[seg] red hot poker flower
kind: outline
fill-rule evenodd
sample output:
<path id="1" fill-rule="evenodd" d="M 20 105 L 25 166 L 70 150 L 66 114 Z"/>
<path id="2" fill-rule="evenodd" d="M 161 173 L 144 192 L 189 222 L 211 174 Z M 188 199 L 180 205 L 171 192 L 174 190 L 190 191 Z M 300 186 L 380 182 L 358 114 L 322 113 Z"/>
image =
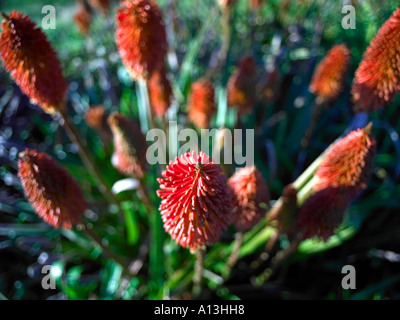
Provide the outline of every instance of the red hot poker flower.
<path id="1" fill-rule="evenodd" d="M 255 11 L 255 10 L 259 10 L 262 5 L 264 1 L 262 0 L 251 0 L 249 1 L 250 3 L 250 8 Z"/>
<path id="2" fill-rule="evenodd" d="M 161 117 L 165 114 L 169 107 L 173 96 L 172 93 L 172 89 L 169 81 L 166 76 L 165 68 L 161 67 L 160 69 L 153 73 L 148 83 L 149 95 L 150 103 L 152 107 L 154 114 Z"/>
<path id="3" fill-rule="evenodd" d="M 400 36 L 400 9 L 397 9 L 387 21 L 383 25 L 373 39 L 364 54 L 363 59 L 356 71 L 352 89 L 352 93 L 356 111 L 372 112 L 383 106 L 392 100 L 395 94 L 400 88 L 400 48 L 398 40 Z"/>
<path id="4" fill-rule="evenodd" d="M 253 58 L 249 56 L 245 56 L 240 60 L 238 69 L 232 74 L 228 81 L 227 88 L 227 92 L 228 106 L 230 107 L 239 106 L 239 114 L 249 113 L 254 106 L 256 93 L 255 90 L 257 82 L 256 73 L 256 66 L 255 62 Z"/>
<path id="5" fill-rule="evenodd" d="M 89 2 L 93 7 L 106 14 L 107 13 L 109 12 L 110 6 L 110 0 L 89 0 Z"/>
<path id="6" fill-rule="evenodd" d="M 337 45 L 331 48 L 325 57 L 318 66 L 313 76 L 310 86 L 310 91 L 314 93 L 316 96 L 324 101 L 331 101 L 336 100 L 343 88 L 346 72 L 348 67 L 350 51 L 345 45 Z"/>
<path id="7" fill-rule="evenodd" d="M 85 121 L 87 125 L 97 132 L 102 139 L 105 144 L 108 144 L 109 141 L 111 141 L 111 133 L 107 123 L 107 115 L 104 106 L 100 105 L 89 108 L 86 112 L 85 115 Z"/>
<path id="8" fill-rule="evenodd" d="M 354 191 L 354 187 L 329 187 L 316 192 L 310 196 L 302 206 L 299 211 L 296 228 L 297 229 L 302 240 L 315 237 L 319 237 L 326 241 L 333 235 L 336 228 L 340 225 L 343 220 L 344 215 L 351 202 Z"/>
<path id="9" fill-rule="evenodd" d="M 163 65 L 167 49 L 166 33 L 160 9 L 154 1 L 148 0 L 134 0 L 130 1 L 121 1 L 122 8 L 117 10 L 117 23 L 116 40 L 119 52 L 123 62 L 132 78 L 137 79 L 149 79 L 153 73 Z"/>
<path id="10" fill-rule="evenodd" d="M 315 174 L 319 179 L 317 183 L 314 187 L 315 191 L 330 187 L 337 187 L 341 186 L 350 187 L 365 188 L 372 171 L 374 158 L 376 153 L 376 143 L 374 138 L 370 136 L 372 124 L 370 124 L 363 129 L 358 129 L 351 132 L 345 137 L 340 140 L 334 145 L 328 153 Z"/>
<path id="11" fill-rule="evenodd" d="M 212 116 L 215 110 L 214 90 L 214 86 L 212 82 L 204 79 L 200 79 L 191 85 L 191 90 L 189 99 L 188 104 L 188 116 L 189 120 L 193 122 L 197 127 L 202 128 L 208 128 L 210 123 L 211 116 Z"/>
<path id="12" fill-rule="evenodd" d="M 269 203 L 269 194 L 267 185 L 261 173 L 255 166 L 251 167 L 245 167 L 236 172 L 228 181 L 228 185 L 232 191 L 234 199 L 234 210 L 231 217 L 232 222 L 238 230 L 245 231 L 249 230 L 265 216 L 267 208 L 260 206 L 262 203 L 267 204 Z"/>
<path id="13" fill-rule="evenodd" d="M 232 207 L 232 197 L 227 186 L 225 177 L 222 173 L 219 165 L 213 163 L 211 159 L 205 154 L 201 152 L 198 155 L 194 152 L 188 152 L 169 164 L 166 169 L 162 174 L 163 178 L 159 178 L 160 188 L 156 193 L 162 200 L 161 204 L 159 208 L 164 224 L 165 229 L 177 243 L 183 247 L 188 248 L 192 251 L 205 245 L 217 242 L 223 230 L 227 227 Z"/>
<path id="14" fill-rule="evenodd" d="M 77 25 L 78 29 L 81 34 L 86 35 L 89 33 L 92 16 L 91 12 L 87 9 L 85 5 L 81 4 L 83 5 L 80 5 L 79 9 L 75 14 L 73 18 L 76 25 Z"/>
<path id="15" fill-rule="evenodd" d="M 309 197 L 300 209 L 297 221 L 297 229 L 303 239 L 310 238 L 315 236 L 322 237 L 325 241 L 334 233 L 334 229 L 338 227 L 342 221 L 344 214 L 351 202 L 360 192 L 366 186 L 372 171 L 374 158 L 376 151 L 376 142 L 370 135 L 372 124 L 369 124 L 366 128 L 353 131 L 333 145 L 315 174 L 318 179 L 313 188 L 314 194 Z"/>
<path id="16" fill-rule="evenodd" d="M 114 167 L 118 169 L 121 173 L 129 175 L 129 174 L 133 174 L 140 178 L 142 177 L 145 170 L 146 162 L 146 139 L 137 124 L 128 118 L 117 112 L 115 112 L 109 116 L 108 120 L 114 139 L 114 153 L 112 157 L 112 163 Z"/>
<path id="17" fill-rule="evenodd" d="M 18 174 L 21 180 L 27 199 L 32 205 L 39 216 L 46 222 L 55 227 L 60 227 L 70 229 L 75 225 L 80 224 L 80 218 L 86 209 L 87 205 L 83 197 L 80 187 L 67 171 L 56 162 L 47 154 L 38 152 L 34 150 L 27 149 L 20 156 Z"/>
<path id="18" fill-rule="evenodd" d="M 2 32 L 0 36 L 0 54 L 4 64 L 5 68 L 24 93 L 30 98 L 33 103 L 37 104 L 47 113 L 51 114 L 65 111 L 65 101 L 67 89 L 67 84 L 63 76 L 61 66 L 56 54 L 47 39 L 46 35 L 32 22 L 28 16 L 24 16 L 21 12 L 13 11 L 9 16 L 3 15 L 4 19 L 1 25 Z"/>
<path id="19" fill-rule="evenodd" d="M 85 120 L 88 126 L 95 130 L 99 131 L 106 130 L 108 126 L 107 125 L 107 115 L 105 109 L 102 105 L 98 105 L 90 108 L 86 111 L 85 116 Z"/>

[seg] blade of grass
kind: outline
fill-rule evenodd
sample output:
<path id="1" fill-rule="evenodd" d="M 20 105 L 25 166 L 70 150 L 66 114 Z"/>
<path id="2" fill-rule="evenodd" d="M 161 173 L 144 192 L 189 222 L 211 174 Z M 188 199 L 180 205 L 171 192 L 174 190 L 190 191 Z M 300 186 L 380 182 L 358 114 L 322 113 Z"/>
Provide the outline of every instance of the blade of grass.
<path id="1" fill-rule="evenodd" d="M 139 239 L 139 230 L 136 219 L 135 213 L 132 208 L 133 208 L 132 203 L 131 201 L 126 201 L 121 203 L 121 206 L 124 214 L 126 226 L 127 234 L 127 240 L 128 244 L 133 245 L 137 244 L 137 243 Z"/>
<path id="2" fill-rule="evenodd" d="M 190 44 L 189 49 L 184 58 L 181 66 L 179 74 L 180 74 L 178 81 L 180 87 L 183 92 L 185 92 L 185 88 L 187 87 L 189 78 L 193 68 L 193 65 L 196 59 L 200 49 L 208 32 L 213 25 L 215 25 L 218 14 L 217 15 L 218 10 L 214 7 L 209 14 L 207 20 L 203 24 L 194 39 Z"/>

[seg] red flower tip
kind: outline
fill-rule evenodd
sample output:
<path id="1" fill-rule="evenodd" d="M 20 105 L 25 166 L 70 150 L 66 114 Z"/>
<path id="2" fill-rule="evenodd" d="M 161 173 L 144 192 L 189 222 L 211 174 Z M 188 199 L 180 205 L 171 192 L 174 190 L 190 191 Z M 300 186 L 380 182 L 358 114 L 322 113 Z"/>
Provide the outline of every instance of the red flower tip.
<path id="1" fill-rule="evenodd" d="M 164 60 L 167 50 L 166 34 L 160 9 L 154 1 L 148 0 L 134 0 L 130 1 L 121 1 L 122 8 L 117 10 L 117 22 L 116 41 L 121 58 L 132 78 L 137 79 L 149 79 L 152 74 L 164 64 Z"/>
<path id="2" fill-rule="evenodd" d="M 86 35 L 89 33 L 92 16 L 91 12 L 84 6 L 86 5 L 80 5 L 79 9 L 75 14 L 73 18 L 76 25 L 77 25 L 78 29 L 81 34 Z"/>
<path id="3" fill-rule="evenodd" d="M 89 2 L 93 7 L 102 12 L 105 14 L 109 12 L 110 8 L 110 0 L 89 0 Z"/>
<path id="4" fill-rule="evenodd" d="M 239 106 L 239 114 L 250 113 L 255 103 L 255 88 L 257 83 L 256 70 L 256 66 L 255 62 L 253 58 L 249 56 L 245 56 L 240 60 L 238 68 L 230 77 L 227 84 L 227 92 L 228 106 L 230 107 Z"/>
<path id="5" fill-rule="evenodd" d="M 55 52 L 48 41 L 46 35 L 32 22 L 28 16 L 24 16 L 21 12 L 14 11 L 8 16 L 4 15 L 5 17 L 1 24 L 2 32 L 0 36 L 0 54 L 5 68 L 23 92 L 30 98 L 33 103 L 37 104 L 47 113 L 51 114 L 65 111 L 65 102 L 67 87 L 58 58 Z"/>
<path id="6" fill-rule="evenodd" d="M 268 204 L 269 202 L 269 194 L 267 185 L 261 173 L 255 166 L 251 167 L 245 167 L 237 171 L 228 181 L 228 185 L 232 191 L 234 198 L 234 210 L 231 216 L 231 221 L 238 230 L 246 231 L 250 229 L 264 217 L 266 213 L 266 207 L 259 206 L 261 203 Z"/>
<path id="7" fill-rule="evenodd" d="M 60 227 L 70 229 L 75 225 L 79 224 L 81 216 L 88 207 L 84 199 L 80 188 L 78 184 L 65 169 L 58 164 L 53 158 L 46 154 L 38 152 L 34 150 L 26 149 L 20 156 L 18 174 L 20 178 L 27 198 L 39 216 L 46 222 L 55 227 Z"/>
<path id="8" fill-rule="evenodd" d="M 354 187 L 327 187 L 311 195 L 302 206 L 299 211 L 296 228 L 299 234 L 300 239 L 304 240 L 309 238 L 318 237 L 326 241 L 333 235 L 336 228 L 340 225 L 343 220 L 344 215 L 353 198 L 354 191 Z"/>
<path id="9" fill-rule="evenodd" d="M 95 106 L 88 109 L 85 114 L 85 121 L 88 126 L 97 132 L 98 135 L 102 138 L 104 143 L 107 145 L 111 140 L 111 133 L 107 123 L 107 116 L 105 108 L 101 105 L 97 106 Z"/>
<path id="10" fill-rule="evenodd" d="M 89 108 L 86 112 L 85 115 L 85 120 L 88 126 L 95 130 L 103 130 L 107 129 L 107 115 L 104 106 L 100 105 Z"/>
<path id="11" fill-rule="evenodd" d="M 226 183 L 226 179 L 221 170 L 220 166 L 216 164 L 205 154 L 201 152 L 198 155 L 194 152 L 188 152 L 169 164 L 166 169 L 162 174 L 163 178 L 158 179 L 161 188 L 156 193 L 162 200 L 159 208 L 164 224 L 165 229 L 177 243 L 184 247 L 188 247 L 192 251 L 205 245 L 217 242 L 222 232 L 227 226 L 229 222 L 229 215 L 232 209 L 232 197 Z"/>
<path id="12" fill-rule="evenodd" d="M 349 62 L 350 50 L 344 45 L 336 45 L 330 49 L 324 59 L 319 64 L 313 76 L 310 86 L 310 91 L 316 95 L 316 96 L 324 101 L 332 101 L 336 99 L 342 91 L 345 80 L 345 77 Z"/>
<path id="13" fill-rule="evenodd" d="M 190 95 L 188 101 L 188 116 L 189 120 L 193 122 L 197 127 L 202 128 L 208 128 L 210 123 L 210 119 L 215 111 L 215 103 L 214 96 L 215 92 L 213 83 L 205 79 L 201 79 L 191 84 L 191 90 Z"/>
<path id="14" fill-rule="evenodd" d="M 169 107 L 171 103 L 172 97 L 173 97 L 172 90 L 170 83 L 166 75 L 165 68 L 161 67 L 160 69 L 153 73 L 149 80 L 148 84 L 149 92 L 150 103 L 152 107 L 153 112 L 157 115 L 161 117 L 165 114 Z"/>
<path id="15" fill-rule="evenodd" d="M 112 165 L 122 173 L 128 175 L 133 174 L 139 178 L 141 178 L 145 170 L 146 162 L 146 139 L 139 126 L 133 121 L 117 112 L 114 112 L 109 116 L 108 121 L 112 131 L 114 140 L 114 152 L 112 158 Z"/>
<path id="16" fill-rule="evenodd" d="M 376 152 L 376 143 L 374 138 L 370 135 L 372 124 L 369 124 L 366 128 L 353 131 L 333 145 L 315 174 L 319 180 L 313 189 L 317 191 L 329 187 L 337 187 L 342 186 L 349 187 L 366 188 L 367 183 L 371 174 L 373 167 L 373 163 Z"/>
<path id="17" fill-rule="evenodd" d="M 400 88 L 400 49 L 398 40 L 400 36 L 400 9 L 397 9 L 387 21 L 383 25 L 373 39 L 364 54 L 363 59 L 356 71 L 352 89 L 352 93 L 356 111 L 372 112 L 388 103 L 393 99 L 394 95 Z"/>

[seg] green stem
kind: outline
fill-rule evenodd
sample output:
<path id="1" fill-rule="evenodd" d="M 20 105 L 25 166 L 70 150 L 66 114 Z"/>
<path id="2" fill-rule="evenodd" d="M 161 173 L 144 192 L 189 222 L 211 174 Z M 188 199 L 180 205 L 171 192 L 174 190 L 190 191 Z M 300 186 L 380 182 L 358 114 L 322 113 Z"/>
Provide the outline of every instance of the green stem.
<path id="1" fill-rule="evenodd" d="M 205 248 L 198 248 L 196 251 L 196 261 L 193 279 L 193 285 L 192 294 L 194 297 L 199 295 L 201 292 L 202 287 L 201 284 L 202 277 L 204 268 L 204 264 Z"/>
<path id="2" fill-rule="evenodd" d="M 230 21 L 231 13 L 230 9 L 227 6 L 222 12 L 221 22 L 222 32 L 222 41 L 221 48 L 218 54 L 218 60 L 216 70 L 216 72 L 219 72 L 224 69 L 226 62 L 229 50 L 231 37 L 231 25 Z"/>
<path id="3" fill-rule="evenodd" d="M 325 106 L 325 101 L 318 97 L 313 108 L 310 122 L 308 127 L 301 141 L 301 147 L 302 149 L 306 149 L 309 145 L 311 139 L 314 133 L 316 127 L 321 115 L 322 111 Z"/>
<path id="4" fill-rule="evenodd" d="M 293 187 L 299 190 L 311 179 L 318 168 L 323 161 L 326 155 L 329 148 L 328 148 L 303 172 L 293 183 Z"/>
<path id="5" fill-rule="evenodd" d="M 269 268 L 265 269 L 263 273 L 262 273 L 257 277 L 254 284 L 259 286 L 263 284 L 270 279 L 270 278 L 279 267 L 289 258 L 296 252 L 299 245 L 300 241 L 296 239 L 296 240 L 291 243 L 288 247 L 278 252 L 271 262 L 271 266 Z"/>
<path id="6" fill-rule="evenodd" d="M 314 176 L 311 180 L 309 180 L 307 184 L 303 186 L 303 188 L 298 192 L 297 197 L 297 202 L 298 206 L 300 206 L 308 199 L 312 192 L 314 186 L 318 179 L 318 178 Z"/>
<path id="7" fill-rule="evenodd" d="M 97 181 L 99 190 L 107 200 L 108 202 L 120 207 L 120 202 L 118 198 L 114 195 L 101 174 L 88 150 L 86 145 L 82 140 L 75 126 L 67 115 L 61 115 L 60 123 L 64 128 L 68 136 L 72 142 L 78 146 L 78 151 L 81 159 L 83 163 L 86 168 Z"/>
<path id="8" fill-rule="evenodd" d="M 85 226 L 84 227 L 83 232 L 99 246 L 102 250 L 104 254 L 118 264 L 123 268 L 125 274 L 130 274 L 130 272 L 128 266 L 125 261 L 111 250 L 108 246 L 104 245 L 100 236 L 91 229 L 90 229 Z"/>
<path id="9" fill-rule="evenodd" d="M 240 249 L 242 245 L 243 241 L 243 233 L 244 232 L 240 231 L 236 233 L 235 237 L 235 241 L 233 247 L 232 252 L 228 260 L 227 265 L 229 273 L 231 270 L 236 264 L 238 260 L 239 256 Z"/>

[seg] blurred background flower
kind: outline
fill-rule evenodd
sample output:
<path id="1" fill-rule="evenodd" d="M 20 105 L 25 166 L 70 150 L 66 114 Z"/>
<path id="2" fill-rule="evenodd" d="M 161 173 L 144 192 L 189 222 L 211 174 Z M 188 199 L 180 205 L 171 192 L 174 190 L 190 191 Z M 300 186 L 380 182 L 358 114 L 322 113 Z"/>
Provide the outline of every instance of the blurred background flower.
<path id="1" fill-rule="evenodd" d="M 56 29 L 43 29 L 42 1 L 14 0 L 0 3 L 2 17 L 0 51 L 0 240 L 0 295 L 12 299 L 133 299 L 192 298 L 192 280 L 199 266 L 189 248 L 205 247 L 199 297 L 209 299 L 396 299 L 399 295 L 398 254 L 400 243 L 400 165 L 398 71 L 398 1 L 353 1 L 356 11 L 356 29 L 342 29 L 342 1 L 248 1 L 187 0 L 81 1 L 60 0 L 53 4 L 56 10 Z M 231 182 L 254 219 L 251 228 L 243 232 L 239 247 L 237 229 L 222 218 L 232 213 L 233 201 L 226 201 L 225 181 L 239 175 L 233 166 L 221 164 L 224 174 L 220 176 L 218 164 L 208 165 L 193 160 L 190 164 L 148 165 L 145 156 L 147 145 L 145 135 L 151 127 L 167 129 L 168 151 L 179 150 L 180 144 L 169 136 L 168 120 L 177 121 L 178 131 L 193 124 L 199 128 L 254 129 L 254 163 L 259 173 Z M 19 176 L 18 155 L 28 148 L 46 159 L 45 182 L 56 186 L 54 195 L 48 188 L 38 190 L 32 175 L 27 189 Z M 45 221 L 62 226 L 54 214 L 73 205 L 79 208 L 65 220 L 65 227 L 76 224 L 78 217 L 98 235 L 97 243 L 75 228 L 54 228 Z M 46 291 L 41 288 L 41 267 L 48 263 L 60 271 L 56 290 Z M 339 281 L 343 264 L 353 264 L 357 271 L 357 291 L 343 290 Z M 83 143 L 74 140 L 60 127 L 63 123 L 56 111 L 61 111 Z M 101 180 L 85 168 L 79 154 L 84 146 Z M 36 210 L 26 190 L 30 187 L 47 200 Z M 327 99 L 329 108 L 321 108 L 318 117 L 314 117 L 318 96 Z M 203 225 L 190 229 L 194 222 L 207 221 L 208 214 L 214 219 L 214 229 Z M 206 78 L 208 83 L 199 96 L 194 94 L 197 80 Z M 235 145 L 232 152 L 237 155 L 247 150 L 245 143 Z M 253 281 L 266 270 L 270 273 L 266 282 Z M 220 153 L 224 154 L 229 139 L 221 138 Z M 105 245 L 116 255 L 117 259 L 104 256 Z M 75 18 L 84 6 L 91 15 Z M 277 265 L 275 258 L 295 248 Z M 189 216 L 183 213 L 193 206 L 197 209 Z M 75 190 L 81 190 L 86 206 L 80 199 Z M 62 201 L 60 205 L 52 206 L 57 195 Z M 236 254 L 235 263 L 228 264 L 232 253 Z M 26 158 L 21 164 L 32 163 L 33 157 Z M 83 25 L 84 37 L 75 23 Z M 203 190 L 206 194 L 197 195 L 192 190 Z M 312 135 L 306 133 L 313 122 Z M 364 129 L 370 120 L 373 128 Z M 173 216 L 176 208 L 182 215 Z"/>

